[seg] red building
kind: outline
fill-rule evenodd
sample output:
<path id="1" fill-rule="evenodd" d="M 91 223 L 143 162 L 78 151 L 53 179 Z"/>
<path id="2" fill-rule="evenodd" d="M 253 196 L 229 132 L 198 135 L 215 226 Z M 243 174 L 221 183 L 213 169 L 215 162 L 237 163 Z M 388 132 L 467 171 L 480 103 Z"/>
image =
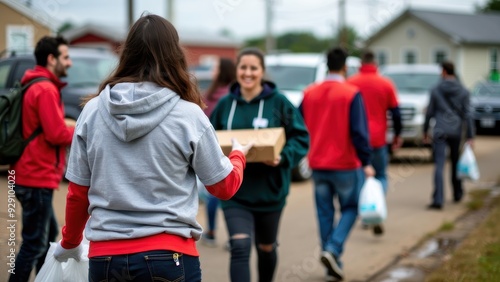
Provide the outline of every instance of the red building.
<path id="1" fill-rule="evenodd" d="M 237 53 L 242 45 L 241 41 L 229 37 L 214 33 L 198 31 L 197 32 L 189 31 L 184 31 L 178 30 L 181 44 L 185 48 L 189 66 L 193 66 L 203 64 L 209 64 L 218 57 L 226 57 L 236 59 Z M 89 24 L 79 27 L 73 28 L 60 34 L 69 41 L 72 46 L 82 46 L 98 48 L 104 48 L 119 52 L 119 47 L 126 37 L 126 30 L 91 24 Z"/>

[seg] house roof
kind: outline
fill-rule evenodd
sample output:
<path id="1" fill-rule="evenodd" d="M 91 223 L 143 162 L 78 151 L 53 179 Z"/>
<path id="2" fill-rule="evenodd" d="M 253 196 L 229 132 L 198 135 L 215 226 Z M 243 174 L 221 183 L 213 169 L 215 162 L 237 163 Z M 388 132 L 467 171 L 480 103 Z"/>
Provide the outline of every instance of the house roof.
<path id="1" fill-rule="evenodd" d="M 235 47 L 237 48 L 241 46 L 241 41 L 233 38 L 214 33 L 203 31 L 188 31 L 178 30 L 181 44 L 188 45 L 204 46 L 223 47 Z M 118 42 L 123 42 L 126 38 L 127 34 L 127 30 L 123 28 L 112 27 L 94 24 L 85 24 L 85 25 L 68 30 L 63 32 L 61 35 L 70 41 L 85 35 L 88 34 L 92 34 Z"/>
<path id="2" fill-rule="evenodd" d="M 0 2 L 13 9 L 29 19 L 49 28 L 49 29 L 53 31 L 57 29 L 58 22 L 53 18 L 48 15 L 50 14 L 45 13 L 39 9 L 38 10 L 32 9 L 34 8 L 29 7 L 17 0 L 0 0 Z"/>
<path id="3" fill-rule="evenodd" d="M 495 12 L 472 14 L 437 11 L 422 10 L 412 9 L 408 9 L 399 16 L 369 38 L 367 42 L 372 41 L 397 23 L 408 17 L 413 17 L 446 36 L 458 44 L 500 44 L 500 13 Z"/>

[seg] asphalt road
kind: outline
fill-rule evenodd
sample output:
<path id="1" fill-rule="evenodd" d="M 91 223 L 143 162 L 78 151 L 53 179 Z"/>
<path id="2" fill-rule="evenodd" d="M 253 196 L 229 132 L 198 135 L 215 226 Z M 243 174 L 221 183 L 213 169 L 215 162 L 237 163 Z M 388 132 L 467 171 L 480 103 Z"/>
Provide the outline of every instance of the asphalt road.
<path id="1" fill-rule="evenodd" d="M 429 157 L 429 151 L 416 149 L 405 149 L 396 153 L 399 162 L 391 164 L 389 168 L 390 183 L 387 198 L 388 218 L 385 224 L 386 233 L 381 237 L 375 237 L 370 230 L 364 230 L 359 223 L 353 228 L 342 258 L 347 281 L 368 281 L 372 276 L 391 263 L 400 255 L 405 253 L 426 235 L 437 229 L 445 222 L 453 221 L 466 211 L 466 197 L 461 204 L 452 204 L 448 180 L 445 187 L 446 202 L 443 211 L 430 211 L 425 208 L 429 202 L 432 189 L 432 164 L 424 161 Z M 325 270 L 319 261 L 320 253 L 314 204 L 312 181 L 292 184 L 287 204 L 282 218 L 279 237 L 279 261 L 275 281 L 324 281 Z M 500 136 L 479 136 L 475 141 L 475 151 L 481 174 L 481 181 L 474 183 L 466 182 L 465 187 L 468 191 L 500 181 L 500 170 L 497 163 L 500 158 Z M 204 281 L 215 282 L 228 281 L 229 253 L 222 248 L 227 239 L 226 229 L 221 212 L 219 212 L 218 223 L 218 247 L 212 248 L 199 244 Z M 8 199 L 7 178 L 5 172 L 0 178 L 0 198 L 2 209 L 0 213 L 0 244 L 1 248 L 0 261 L 0 281 L 7 281 L 9 248 L 8 243 L 9 236 L 14 237 L 18 247 L 20 242 L 21 214 L 21 207 L 16 204 L 16 229 L 13 233 L 7 228 L 10 224 L 7 209 Z M 65 197 L 67 190 L 67 183 L 63 182 L 55 194 L 54 205 L 58 220 L 62 227 L 64 220 Z M 198 218 L 201 224 L 205 224 L 204 206 L 200 206 Z M 257 281 L 255 269 L 255 252 L 252 264 L 252 281 Z M 447 169 L 445 179 L 449 178 Z"/>

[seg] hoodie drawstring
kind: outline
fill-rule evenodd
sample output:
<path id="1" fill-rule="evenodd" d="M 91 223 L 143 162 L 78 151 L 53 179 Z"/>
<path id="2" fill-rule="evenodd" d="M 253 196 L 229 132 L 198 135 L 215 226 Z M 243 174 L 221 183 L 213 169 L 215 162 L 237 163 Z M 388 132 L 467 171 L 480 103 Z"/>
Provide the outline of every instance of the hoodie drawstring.
<path id="1" fill-rule="evenodd" d="M 237 103 L 236 99 L 234 99 L 232 103 L 231 109 L 230 112 L 228 119 L 228 123 L 227 130 L 232 130 L 232 122 L 234 118 L 234 114 L 236 109 Z M 261 120 L 263 115 L 264 99 L 261 99 L 259 103 L 258 120 Z M 254 130 L 257 130 L 258 128 L 258 123 L 255 123 L 254 121 Z"/>

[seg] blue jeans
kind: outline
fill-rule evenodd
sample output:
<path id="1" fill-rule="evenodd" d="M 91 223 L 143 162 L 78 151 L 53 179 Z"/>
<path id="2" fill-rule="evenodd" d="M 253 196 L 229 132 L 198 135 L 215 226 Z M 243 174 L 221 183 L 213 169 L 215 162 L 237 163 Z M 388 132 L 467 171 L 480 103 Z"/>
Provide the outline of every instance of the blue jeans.
<path id="1" fill-rule="evenodd" d="M 387 146 L 385 146 L 378 148 L 374 148 L 372 152 L 372 166 L 374 167 L 376 174 L 375 173 L 375 178 L 379 180 L 381 183 L 385 194 L 387 193 L 387 189 L 388 185 L 387 176 L 388 154 L 388 150 Z"/>
<path id="2" fill-rule="evenodd" d="M 197 281 L 201 281 L 201 270 L 199 258 L 172 251 L 156 250 L 132 254 L 94 257 L 89 259 L 89 281 L 93 282 L 120 281 L 136 281 L 140 282 L 157 281 L 184 281 L 188 282 Z"/>
<path id="3" fill-rule="evenodd" d="M 207 195 L 206 202 L 207 217 L 208 223 L 208 231 L 211 232 L 215 232 L 216 227 L 216 223 L 217 211 L 219 204 L 219 199 L 214 196 L 210 194 Z"/>
<path id="4" fill-rule="evenodd" d="M 24 187 L 17 184 L 14 189 L 16 197 L 21 204 L 22 208 L 22 242 L 21 247 L 17 255 L 15 264 L 16 264 L 15 274 L 10 276 L 9 282 L 20 281 L 28 281 L 31 271 L 35 266 L 37 274 L 43 264 L 49 247 L 49 242 L 54 242 L 58 234 L 58 226 L 54 215 L 52 203 L 53 193 L 53 189 Z"/>
<path id="5" fill-rule="evenodd" d="M 323 251 L 327 251 L 333 253 L 338 259 L 343 252 L 344 244 L 357 218 L 358 212 L 358 203 L 361 188 L 364 182 L 364 175 L 361 169 L 355 170 L 337 170 L 333 171 L 313 170 L 313 178 L 315 186 L 315 197 L 320 237 Z M 335 222 L 335 212 L 334 199 L 337 195 L 340 206 L 341 216 L 337 224 Z"/>

